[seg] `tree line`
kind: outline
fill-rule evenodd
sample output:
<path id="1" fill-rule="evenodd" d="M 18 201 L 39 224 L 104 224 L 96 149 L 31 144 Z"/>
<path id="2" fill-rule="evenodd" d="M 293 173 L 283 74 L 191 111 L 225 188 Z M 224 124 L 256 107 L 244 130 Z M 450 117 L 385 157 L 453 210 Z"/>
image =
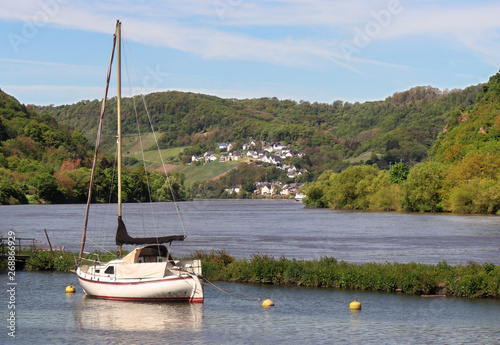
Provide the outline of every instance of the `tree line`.
<path id="1" fill-rule="evenodd" d="M 135 108 L 138 100 L 126 97 L 122 103 L 123 113 L 138 114 L 126 119 L 123 127 L 125 132 L 139 125 L 143 131 L 152 124 L 159 133 L 160 148 L 198 146 L 207 151 L 213 150 L 221 142 L 246 142 L 252 139 L 270 142 L 282 142 L 294 145 L 296 150 L 304 150 L 308 159 L 304 168 L 317 174 L 329 169 L 339 172 L 348 166 L 347 160 L 368 151 L 376 152 L 384 156 L 387 166 L 403 160 L 411 165 L 426 160 L 429 151 L 453 111 L 464 109 L 474 103 L 482 87 L 478 85 L 461 90 L 442 91 L 429 86 L 416 87 L 406 91 L 397 93 L 381 101 L 358 103 L 335 101 L 330 104 L 304 101 L 282 100 L 267 97 L 256 99 L 224 99 L 212 96 L 174 91 L 148 94 L 145 98 L 149 112 L 149 118 L 144 110 Z M 71 105 L 36 107 L 37 111 L 51 115 L 63 124 L 67 124 L 85 134 L 88 139 L 96 135 L 100 102 L 87 100 Z M 113 119 L 113 103 L 116 99 L 111 99 L 108 106 L 109 114 Z M 108 125 L 109 132 L 114 133 L 114 125 Z"/>
<path id="2" fill-rule="evenodd" d="M 411 167 L 401 162 L 392 166 L 390 170 L 380 169 L 376 164 L 352 166 L 339 173 L 329 170 L 325 171 L 316 181 L 308 184 L 305 188 L 306 197 L 303 202 L 312 207 L 329 207 L 337 209 L 432 212 L 479 213 L 500 214 L 500 72 L 490 78 L 489 82 L 482 86 L 482 91 L 478 94 L 476 103 L 464 109 L 457 109 L 450 113 L 445 128 L 430 151 L 430 158 Z"/>
<path id="3" fill-rule="evenodd" d="M 355 171 L 360 164 L 370 166 L 379 171 L 376 178 L 365 181 L 366 188 L 374 191 L 379 187 L 369 184 L 378 181 L 402 192 L 420 165 L 430 160 L 443 165 L 439 170 L 448 171 L 451 165 L 482 160 L 493 162 L 490 155 L 496 155 L 498 138 L 498 103 L 494 97 L 497 87 L 493 76 L 489 83 L 460 90 L 443 91 L 430 87 L 417 87 L 393 95 L 379 102 L 354 103 L 335 101 L 330 104 L 267 98 L 238 100 L 191 93 L 175 92 L 154 93 L 146 96 L 150 116 L 135 107 L 136 100 L 132 98 L 124 99 L 123 112 L 137 115 L 126 118 L 123 126 L 124 132 L 139 127 L 143 132 L 153 124 L 158 133 L 160 145 L 164 148 L 185 146 L 184 152 L 214 150 L 219 142 L 246 142 L 252 139 L 286 143 L 306 152 L 305 158 L 295 163 L 309 172 L 303 179 L 311 182 L 308 205 L 354 208 L 405 209 L 422 210 L 407 197 L 395 207 L 389 208 L 382 201 L 372 202 L 373 206 L 366 206 L 368 201 L 337 203 L 326 196 L 336 194 L 323 192 L 321 198 L 314 198 L 315 189 L 328 189 L 333 180 Z M 81 202 L 91 165 L 92 145 L 97 130 L 100 102 L 85 100 L 72 105 L 38 107 L 22 105 L 12 97 L 0 91 L 0 203 L 27 203 L 26 197 L 44 202 Z M 188 192 L 184 187 L 182 173 L 171 177 L 179 182 L 178 198 L 187 198 L 190 191 L 197 195 L 223 197 L 225 188 L 237 183 L 249 191 L 253 182 L 264 173 L 270 178 L 283 178 L 278 171 L 262 166 L 257 168 L 243 167 L 227 174 L 219 181 L 198 181 Z M 154 200 L 161 200 L 162 177 L 153 172 L 125 169 L 125 175 L 130 175 L 130 183 L 124 178 L 125 187 L 134 192 L 125 193 L 129 201 L 140 201 L 144 199 L 139 181 L 152 180 L 155 187 L 152 193 Z M 469 175 L 465 166 L 461 175 L 441 173 L 443 189 L 438 193 L 444 199 L 430 210 L 452 210 L 451 200 L 464 200 L 464 188 L 478 189 L 452 180 Z M 99 179 L 114 176 L 111 141 L 103 144 L 107 154 L 100 157 Z M 403 162 L 409 173 L 406 180 L 395 183 L 386 177 L 398 164 Z M 104 124 L 104 136 L 113 138 L 117 129 L 111 120 Z M 110 101 L 105 119 L 115 119 L 114 98 Z M 487 189 L 494 188 L 488 180 L 470 179 L 466 182 L 477 183 Z M 363 161 L 350 159 L 371 151 L 370 158 Z M 479 167 L 481 173 L 485 176 L 487 168 Z M 113 197 L 114 185 L 107 187 Z M 99 200 L 105 199 L 97 194 Z"/>
<path id="4" fill-rule="evenodd" d="M 0 204 L 22 204 L 30 202 L 57 203 L 81 203 L 87 201 L 93 153 L 93 148 L 86 137 L 66 124 L 61 124 L 50 114 L 36 112 L 31 107 L 20 104 L 16 99 L 0 90 Z M 125 169 L 123 176 L 123 194 L 125 202 L 141 202 L 151 199 L 155 201 L 184 200 L 188 198 L 184 185 L 184 176 L 180 173 L 169 173 L 171 192 L 165 175 L 155 171 L 147 171 L 142 167 L 133 170 Z M 94 200 L 100 202 L 116 201 L 117 193 L 115 161 L 102 153 L 99 158 L 99 166 L 96 170 Z"/>

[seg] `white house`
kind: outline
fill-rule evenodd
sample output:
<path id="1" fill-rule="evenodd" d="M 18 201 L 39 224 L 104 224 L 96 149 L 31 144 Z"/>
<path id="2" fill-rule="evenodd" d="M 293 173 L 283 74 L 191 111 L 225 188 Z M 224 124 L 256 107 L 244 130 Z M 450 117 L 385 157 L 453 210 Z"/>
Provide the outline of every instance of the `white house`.
<path id="1" fill-rule="evenodd" d="M 261 147 L 263 148 L 262 149 L 266 151 L 271 153 L 272 151 L 273 153 L 273 149 L 272 145 L 265 145 Z"/>
<path id="2" fill-rule="evenodd" d="M 205 152 L 204 157 L 205 162 L 209 162 L 217 160 L 217 158 L 213 153 L 209 151 L 210 152 Z"/>
<path id="3" fill-rule="evenodd" d="M 270 183 L 263 183 L 263 184 L 260 190 L 260 195 L 272 195 L 272 187 Z"/>
<path id="4" fill-rule="evenodd" d="M 228 155 L 231 161 L 236 161 L 241 159 L 242 158 L 240 153 L 236 151 L 232 151 L 234 152 L 230 152 L 229 155 Z"/>
<path id="5" fill-rule="evenodd" d="M 274 143 L 273 146 L 273 150 L 277 151 L 281 151 L 282 150 L 284 146 L 282 144 L 278 143 Z"/>
<path id="6" fill-rule="evenodd" d="M 284 185 L 282 189 L 280 194 L 283 195 L 287 196 L 296 195 L 300 189 L 304 184 L 302 183 L 290 183 L 292 184 L 288 184 Z"/>
<path id="7" fill-rule="evenodd" d="M 226 143 L 220 143 L 218 144 L 216 149 L 219 150 L 226 150 L 227 152 L 228 148 L 228 144 Z"/>
<path id="8" fill-rule="evenodd" d="M 231 193 L 240 194 L 240 187 L 241 186 L 237 185 L 230 188 L 226 189 L 225 188 L 225 192 Z"/>

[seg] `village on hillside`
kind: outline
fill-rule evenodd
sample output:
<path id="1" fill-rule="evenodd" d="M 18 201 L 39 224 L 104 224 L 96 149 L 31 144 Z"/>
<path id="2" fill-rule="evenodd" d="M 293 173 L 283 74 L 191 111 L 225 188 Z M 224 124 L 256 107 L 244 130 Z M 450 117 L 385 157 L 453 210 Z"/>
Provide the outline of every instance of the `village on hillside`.
<path id="1" fill-rule="evenodd" d="M 264 141 L 251 141 L 242 145 L 239 152 L 235 147 L 236 143 L 219 143 L 215 149 L 222 153 L 218 156 L 209 150 L 199 157 L 195 155 L 191 156 L 191 163 L 202 162 L 211 162 L 216 161 L 223 162 L 238 161 L 245 157 L 257 161 L 274 165 L 279 169 L 287 172 L 287 177 L 291 179 L 295 179 L 300 175 L 306 173 L 306 169 L 298 169 L 293 165 L 288 164 L 283 162 L 288 158 L 303 158 L 306 153 L 302 150 L 295 152 L 285 145 L 278 143 L 267 143 Z M 295 183 L 283 184 L 279 181 L 267 182 L 255 182 L 255 189 L 253 194 L 263 196 L 275 196 L 294 197 L 299 194 L 299 190 L 303 185 L 303 183 Z M 234 186 L 225 190 L 226 192 L 240 194 L 240 186 Z M 254 150 L 260 145 L 261 150 Z"/>

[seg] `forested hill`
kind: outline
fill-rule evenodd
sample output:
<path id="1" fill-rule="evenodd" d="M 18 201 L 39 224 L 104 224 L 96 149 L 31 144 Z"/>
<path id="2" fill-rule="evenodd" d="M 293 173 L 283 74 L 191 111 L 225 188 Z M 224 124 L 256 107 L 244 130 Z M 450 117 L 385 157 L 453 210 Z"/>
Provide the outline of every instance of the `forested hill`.
<path id="1" fill-rule="evenodd" d="M 58 123 L 55 118 L 48 114 L 41 114 L 34 111 L 31 106 L 22 105 L 13 97 L 0 90 L 0 204 L 7 204 L 24 203 L 28 201 L 25 195 L 34 194 L 36 190 L 48 199 L 58 200 L 61 195 L 59 185 L 53 175 L 65 165 L 83 165 L 90 162 L 87 159 L 92 151 L 87 139 L 81 133 L 70 128 L 70 126 Z"/>
<path id="2" fill-rule="evenodd" d="M 191 156 L 217 150 L 217 144 L 232 142 L 236 148 L 251 140 L 280 143 L 305 154 L 284 159 L 286 163 L 308 173 L 298 177 L 299 182 L 307 182 L 305 203 L 310 206 L 354 209 L 463 212 L 468 213 L 500 213 L 500 73 L 491 77 L 489 82 L 461 90 L 443 91 L 429 86 L 412 88 L 375 102 L 353 103 L 338 101 L 328 104 L 266 98 L 237 100 L 199 94 L 172 91 L 145 95 L 151 120 L 160 140 L 160 145 L 172 154 L 171 166 L 181 172 L 173 176 L 176 196 L 180 201 L 187 198 L 183 175 Z M 0 90 L 0 204 L 25 203 L 28 197 L 41 202 L 82 202 L 86 198 L 92 145 L 88 142 L 94 142 L 101 106 L 100 100 L 84 101 L 71 105 L 40 107 L 20 104 L 16 99 Z M 196 195 L 220 197 L 226 188 L 236 184 L 243 187 L 249 197 L 256 181 L 279 179 L 290 184 L 291 177 L 273 166 L 249 159 L 230 172 L 221 168 L 225 163 L 218 162 L 190 165 L 198 171 L 216 168 L 228 173 L 216 182 L 213 176 L 190 176 L 192 188 L 186 191 Z M 168 200 L 165 177 L 156 171 L 146 172 L 142 169 L 127 170 L 124 178 L 125 200 L 131 202 L 146 199 L 146 174 L 153 183 L 153 200 Z M 145 110 L 140 107 L 143 100 L 137 97 L 123 99 L 124 132 L 132 131 L 139 124 L 143 131 L 150 128 Z M 113 159 L 101 156 L 98 170 L 96 199 L 102 201 L 115 187 L 104 183 L 113 173 Z M 108 101 L 104 135 L 113 143 L 115 134 L 116 97 Z M 133 116 L 136 108 L 138 117 Z"/>
<path id="3" fill-rule="evenodd" d="M 274 98 L 246 99 L 224 99 L 213 96 L 175 91 L 149 94 L 145 97 L 154 127 L 160 134 L 162 148 L 194 146 L 201 152 L 214 149 L 219 142 L 243 143 L 253 139 L 269 142 L 280 142 L 297 150 L 305 150 L 307 158 L 302 162 L 305 169 L 316 171 L 331 169 L 339 172 L 347 166 L 346 160 L 368 152 L 368 158 L 382 157 L 377 163 L 381 166 L 401 161 L 412 165 L 425 159 L 436 138 L 448 122 L 449 117 L 475 103 L 477 94 L 482 90 L 480 85 L 461 90 L 444 91 L 431 87 L 416 87 L 406 91 L 396 93 L 382 101 L 358 103 L 336 101 L 330 104 L 291 101 Z M 100 101 L 80 101 L 74 105 L 36 107 L 37 112 L 49 114 L 60 122 L 75 128 L 90 138 L 96 131 L 100 109 Z M 134 113 L 134 103 L 131 98 L 123 99 L 124 114 Z M 136 127 L 136 120 L 133 115 L 125 119 L 124 130 Z M 138 107 L 139 120 L 142 126 L 148 126 L 145 111 Z M 114 109 L 115 99 L 110 99 L 107 109 Z M 140 104 L 142 99 L 135 97 L 135 104 Z"/>
<path id="4" fill-rule="evenodd" d="M 32 107 L 21 104 L 13 97 L 0 90 L 0 204 L 19 204 L 31 202 L 50 203 L 81 203 L 87 201 L 92 159 L 94 150 L 85 136 L 68 125 L 57 121 L 54 117 L 47 113 L 33 111 Z M 148 173 L 147 179 L 144 169 L 126 170 L 123 177 L 123 201 L 132 202 L 149 200 L 149 190 L 154 195 L 150 196 L 156 201 L 170 201 L 173 193 L 177 200 L 187 199 L 183 185 L 182 176 L 174 174 L 170 178 L 170 183 L 166 183 L 165 176 L 157 172 Z M 94 195 L 96 201 L 116 200 L 116 179 L 110 178 L 117 172 L 114 168 L 113 159 L 101 154 L 96 172 Z M 148 189 L 146 179 L 150 184 Z"/>
<path id="5" fill-rule="evenodd" d="M 488 83 L 483 84 L 474 104 L 466 108 L 457 108 L 449 112 L 445 126 L 430 152 L 430 159 L 410 167 L 402 163 L 397 163 L 389 170 L 380 170 L 374 165 L 351 166 L 337 175 L 332 171 L 325 171 L 317 180 L 307 185 L 305 203 L 310 206 L 344 209 L 395 210 L 426 212 L 482 213 L 500 214 L 500 72 L 490 78 Z"/>
<path id="6" fill-rule="evenodd" d="M 500 72 L 489 79 L 488 83 L 483 84 L 480 92 L 474 105 L 466 109 L 459 108 L 452 111 L 448 117 L 446 125 L 442 134 L 440 134 L 431 152 L 433 159 L 447 163 L 454 163 L 462 161 L 467 157 L 474 155 L 484 155 L 485 160 L 487 161 L 494 157 L 500 156 Z M 490 159 L 486 158 L 490 155 Z"/>

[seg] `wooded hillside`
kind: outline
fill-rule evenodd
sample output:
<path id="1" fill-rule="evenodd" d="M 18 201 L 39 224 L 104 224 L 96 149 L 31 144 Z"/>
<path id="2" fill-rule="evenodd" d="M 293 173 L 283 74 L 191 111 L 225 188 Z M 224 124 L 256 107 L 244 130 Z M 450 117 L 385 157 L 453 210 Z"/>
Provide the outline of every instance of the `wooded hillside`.
<path id="1" fill-rule="evenodd" d="M 446 124 L 431 150 L 429 159 L 412 167 L 403 163 L 397 163 L 389 170 L 381 170 L 374 166 L 364 166 L 350 167 L 338 175 L 329 169 L 316 181 L 307 186 L 305 203 L 311 206 L 345 209 L 397 210 L 426 212 L 487 213 L 500 213 L 500 74 L 491 77 L 488 83 L 483 84 L 475 103 L 465 108 L 461 107 L 453 109 L 447 117 Z"/>
<path id="2" fill-rule="evenodd" d="M 311 103 L 304 101 L 299 102 L 269 98 L 237 100 L 176 91 L 150 94 L 145 97 L 153 125 L 160 134 L 161 148 L 196 146 L 202 151 L 215 150 L 218 143 L 225 142 L 244 143 L 252 139 L 270 142 L 280 142 L 299 150 L 306 150 L 307 156 L 306 166 L 309 170 L 320 172 L 329 169 L 340 171 L 346 168 L 346 160 L 366 152 L 371 152 L 381 155 L 386 166 L 399 161 L 412 165 L 425 159 L 428 151 L 454 111 L 460 111 L 473 104 L 481 89 L 479 85 L 460 90 L 442 91 L 432 87 L 416 87 L 407 91 L 394 94 L 383 101 L 359 103 L 336 101 L 331 104 Z M 37 111 L 50 114 L 60 121 L 80 131 L 90 138 L 95 136 L 100 105 L 99 101 L 82 101 L 77 104 L 53 107 L 37 107 Z M 134 105 L 143 102 L 137 96 L 135 100 L 128 98 L 123 101 L 124 114 L 134 114 Z M 137 108 L 139 122 L 143 130 L 149 126 L 145 110 Z M 125 118 L 124 131 L 132 129 L 136 126 L 135 115 Z M 112 99 L 107 109 L 114 109 Z"/>
<path id="3" fill-rule="evenodd" d="M 29 202 L 59 203 L 68 202 L 86 202 L 93 154 L 93 149 L 87 138 L 78 131 L 74 130 L 67 124 L 62 124 L 49 114 L 33 111 L 33 107 L 20 104 L 16 99 L 0 90 L 0 204 L 20 204 Z M 127 171 L 124 177 L 124 189 L 125 201 L 148 201 L 148 193 L 145 178 L 148 175 L 155 200 L 171 200 L 171 194 L 167 189 L 165 177 L 156 172 L 146 172 L 140 168 L 133 171 Z M 104 201 L 116 199 L 116 177 L 113 181 L 110 177 L 116 174 L 113 159 L 101 154 L 97 171 L 95 200 Z M 182 187 L 182 176 L 177 173 L 170 177 L 175 197 L 182 200 L 187 197 Z"/>
<path id="4" fill-rule="evenodd" d="M 191 164 L 191 157 L 211 151 L 217 152 L 217 144 L 232 143 L 237 150 L 252 139 L 260 145 L 280 142 L 295 151 L 303 151 L 301 158 L 287 158 L 287 163 L 308 172 L 299 179 L 322 191 L 324 182 L 346 170 L 372 168 L 384 174 L 392 173 L 396 164 L 404 171 L 418 166 L 432 154 L 434 161 L 450 162 L 466 157 L 471 149 L 465 129 L 463 135 L 455 134 L 458 127 L 472 119 L 474 114 L 489 111 L 492 115 L 496 108 L 487 102 L 495 87 L 490 80 L 488 84 L 469 87 L 463 90 L 444 91 L 428 86 L 416 87 L 375 102 L 353 103 L 338 101 L 328 104 L 267 98 L 238 100 L 176 91 L 150 94 L 145 96 L 150 118 L 162 149 L 179 153 L 166 159 L 170 170 L 184 171 Z M 0 92 L 0 177 L 3 184 L 0 188 L 0 203 L 13 203 L 26 202 L 25 195 L 44 202 L 82 202 L 86 194 L 92 145 L 95 140 L 101 104 L 98 100 L 84 100 L 72 105 L 52 106 L 24 106 L 12 97 Z M 175 174 L 179 197 L 186 198 L 189 193 L 205 197 L 220 197 L 225 189 L 237 183 L 248 194 L 258 180 L 287 180 L 286 174 L 267 164 L 247 159 L 235 169 L 224 173 L 224 178 L 191 181 L 192 189 L 186 191 L 183 185 L 185 178 L 184 172 Z M 141 158 L 134 154 L 132 143 L 126 153 L 129 157 L 124 161 L 131 167 L 125 180 L 125 196 L 129 197 L 128 201 L 141 201 L 144 197 L 144 180 L 147 175 L 153 180 L 156 190 L 164 188 L 164 181 L 159 173 L 138 168 Z M 103 147 L 107 154 L 101 156 L 98 179 L 104 186 L 107 176 L 114 174 L 113 143 L 116 130 L 114 123 L 116 99 L 109 99 L 105 118 Z M 123 132 L 139 129 L 144 132 L 150 128 L 148 115 L 141 106 L 142 98 L 124 98 L 122 105 L 124 117 Z M 482 125 L 474 138 L 486 153 L 489 147 L 484 138 L 495 137 L 495 120 L 491 117 L 477 120 Z M 309 205 L 336 207 L 320 193 L 322 197 L 314 198 L 315 192 L 309 190 Z M 44 195 L 40 180 L 53 182 L 51 191 L 57 191 L 56 195 Z M 105 189 L 113 191 L 113 184 L 97 190 L 97 198 L 104 201 Z M 339 208 L 373 208 L 365 203 L 360 206 L 347 203 Z M 141 140 L 149 150 L 153 141 L 149 138 Z M 377 209 L 402 209 L 380 204 Z M 459 143 L 450 144 L 451 137 L 456 135 Z M 161 200 L 165 193 L 158 192 L 155 199 Z M 431 210 L 447 210 L 441 206 Z"/>

